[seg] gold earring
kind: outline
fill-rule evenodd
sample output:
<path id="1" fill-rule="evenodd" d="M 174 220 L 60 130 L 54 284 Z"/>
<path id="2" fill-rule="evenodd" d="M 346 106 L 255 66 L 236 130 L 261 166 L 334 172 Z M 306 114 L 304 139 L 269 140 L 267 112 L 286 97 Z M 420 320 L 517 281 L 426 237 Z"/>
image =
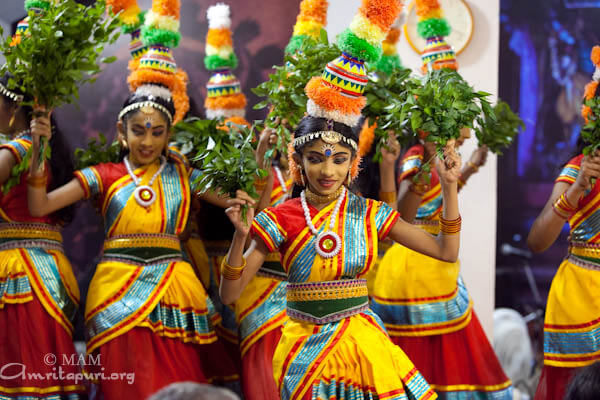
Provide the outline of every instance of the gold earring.
<path id="1" fill-rule="evenodd" d="M 304 170 L 299 171 L 301 172 L 301 176 L 302 186 L 306 187 L 306 185 L 304 175 Z"/>
<path id="2" fill-rule="evenodd" d="M 351 174 L 352 173 L 348 172 L 347 179 L 347 185 L 348 187 L 351 185 L 352 179 Z"/>
<path id="3" fill-rule="evenodd" d="M 16 117 L 16 113 L 13 113 L 12 117 L 10 118 L 8 126 L 12 129 L 15 122 Z"/>
<path id="4" fill-rule="evenodd" d="M 128 145 L 126 140 L 124 138 L 120 138 L 122 139 L 119 139 L 120 147 L 121 145 L 122 149 L 126 150 L 128 149 Z"/>

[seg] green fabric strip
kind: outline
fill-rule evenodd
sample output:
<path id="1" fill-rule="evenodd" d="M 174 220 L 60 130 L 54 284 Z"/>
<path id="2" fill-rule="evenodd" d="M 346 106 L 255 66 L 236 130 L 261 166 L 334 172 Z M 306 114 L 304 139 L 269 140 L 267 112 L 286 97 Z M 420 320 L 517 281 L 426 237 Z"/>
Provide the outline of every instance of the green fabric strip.
<path id="1" fill-rule="evenodd" d="M 363 296 L 346 299 L 316 300 L 314 301 L 287 301 L 287 308 L 293 310 L 307 314 L 317 318 L 322 318 L 326 316 L 344 311 L 348 309 L 357 307 L 368 304 L 368 296 Z"/>

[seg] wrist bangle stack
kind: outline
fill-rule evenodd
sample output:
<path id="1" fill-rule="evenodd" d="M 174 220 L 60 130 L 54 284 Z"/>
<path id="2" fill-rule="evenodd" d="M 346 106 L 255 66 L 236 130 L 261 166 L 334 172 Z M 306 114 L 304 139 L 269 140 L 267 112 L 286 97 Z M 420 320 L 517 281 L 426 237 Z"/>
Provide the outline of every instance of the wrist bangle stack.
<path id="1" fill-rule="evenodd" d="M 557 215 L 563 219 L 567 220 L 577 211 L 577 207 L 570 204 L 566 196 L 566 191 L 555 201 L 552 207 L 554 211 Z"/>
<path id="2" fill-rule="evenodd" d="M 475 173 L 478 172 L 479 168 L 479 166 L 478 166 L 473 163 L 469 161 L 467 161 L 467 166 L 471 168 Z"/>
<path id="3" fill-rule="evenodd" d="M 236 280 L 240 279 L 244 270 L 246 266 L 246 259 L 242 257 L 243 263 L 240 267 L 234 267 L 230 265 L 226 262 L 227 257 L 223 257 L 221 265 L 221 274 L 222 278 L 229 280 Z"/>
<path id="4" fill-rule="evenodd" d="M 36 188 L 40 188 L 44 187 L 44 189 L 47 185 L 48 178 L 46 172 L 42 175 L 36 176 L 32 175 L 28 175 L 27 179 L 26 180 L 28 185 L 33 187 Z"/>
<path id="5" fill-rule="evenodd" d="M 256 190 L 259 191 L 263 191 L 267 185 L 268 179 L 267 177 L 263 178 L 259 178 L 255 179 L 254 184 Z"/>
<path id="6" fill-rule="evenodd" d="M 460 177 L 457 182 L 458 188 L 458 190 L 462 189 L 466 184 L 465 179 L 464 181 L 462 177 Z"/>
<path id="7" fill-rule="evenodd" d="M 447 220 L 440 216 L 440 229 L 443 234 L 449 235 L 458 234 L 461 230 L 462 219 L 460 215 L 459 216 L 459 217 L 453 220 Z"/>
<path id="8" fill-rule="evenodd" d="M 395 204 L 397 201 L 397 196 L 396 192 L 392 191 L 390 192 L 379 192 L 379 200 L 391 205 Z"/>

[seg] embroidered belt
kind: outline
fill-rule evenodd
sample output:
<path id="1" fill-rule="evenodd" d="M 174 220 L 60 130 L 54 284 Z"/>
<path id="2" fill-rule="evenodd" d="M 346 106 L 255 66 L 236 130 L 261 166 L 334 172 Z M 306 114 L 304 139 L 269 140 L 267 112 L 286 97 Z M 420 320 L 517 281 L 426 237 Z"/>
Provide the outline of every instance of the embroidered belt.
<path id="1" fill-rule="evenodd" d="M 356 314 L 363 312 L 368 309 L 368 291 L 365 278 L 349 280 L 329 281 L 305 283 L 287 283 L 287 314 L 291 318 L 317 324 L 324 324 L 338 321 Z"/>
<path id="2" fill-rule="evenodd" d="M 47 250 L 56 250 L 63 251 L 62 240 L 62 236 L 60 227 L 52 225 L 40 223 L 0 223 L 0 251 L 21 248 L 43 248 Z"/>
<path id="3" fill-rule="evenodd" d="M 567 257 L 568 261 L 580 267 L 593 270 L 600 270 L 600 244 L 595 244 L 583 242 L 571 242 L 569 248 L 569 254 Z"/>
<path id="4" fill-rule="evenodd" d="M 180 261 L 182 258 L 181 245 L 178 236 L 166 234 L 135 234 L 133 235 L 125 235 L 115 236 L 105 240 L 102 261 L 118 261 L 141 266 L 174 261 Z"/>
<path id="5" fill-rule="evenodd" d="M 275 279 L 280 280 L 287 280 L 287 274 L 285 271 L 283 266 L 280 261 L 280 252 L 274 252 L 268 254 L 263 264 L 257 272 L 257 275 Z"/>
<path id="6" fill-rule="evenodd" d="M 432 220 L 417 219 L 413 223 L 413 224 L 429 233 L 433 234 L 434 235 L 438 235 L 440 232 L 439 221 L 438 219 Z"/>

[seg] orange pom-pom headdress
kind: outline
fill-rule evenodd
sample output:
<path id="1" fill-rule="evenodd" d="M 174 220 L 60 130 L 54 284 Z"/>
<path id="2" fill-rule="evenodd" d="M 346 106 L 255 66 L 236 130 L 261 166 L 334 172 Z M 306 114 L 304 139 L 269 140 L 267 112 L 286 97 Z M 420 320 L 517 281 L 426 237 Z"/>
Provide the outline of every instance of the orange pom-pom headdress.
<path id="1" fill-rule="evenodd" d="M 144 24 L 141 30 L 141 43 L 148 48 L 139 59 L 139 63 L 132 65 L 136 68 L 129 76 L 128 81 L 131 90 L 143 94 L 140 98 L 147 96 L 160 96 L 164 100 L 173 102 L 176 110 L 174 115 L 168 115 L 174 124 L 181 121 L 189 109 L 189 100 L 186 87 L 188 80 L 187 74 L 182 70 L 178 68 L 172 55 L 172 49 L 178 45 L 180 39 L 179 28 L 179 20 L 180 4 L 179 0 L 153 0 L 152 9 L 144 16 Z M 136 108 L 136 104 L 133 104 L 121 111 L 120 117 Z M 156 108 L 164 112 L 163 107 L 157 103 Z M 148 100 L 142 103 L 153 103 Z"/>
<path id="2" fill-rule="evenodd" d="M 400 0 L 363 0 L 360 8 L 349 28 L 338 36 L 338 45 L 342 51 L 342 55 L 326 65 L 322 75 L 311 79 L 306 86 L 305 91 L 308 97 L 307 110 L 310 117 L 327 119 L 327 130 L 309 133 L 293 139 L 291 151 L 297 151 L 308 143 L 319 139 L 329 142 L 342 142 L 358 153 L 359 148 L 355 137 L 347 137 L 334 130 L 334 121 L 352 127 L 357 125 L 361 116 L 361 112 L 367 101 L 363 95 L 368 80 L 366 62 L 376 63 L 382 54 L 381 44 L 401 10 Z M 350 172 L 352 178 L 357 177 L 361 154 L 357 154 Z M 293 177 L 298 178 L 297 168 L 292 157 L 288 159 Z"/>
<path id="3" fill-rule="evenodd" d="M 592 80 L 586 85 L 584 93 L 584 102 L 590 100 L 599 95 L 598 91 L 600 80 L 600 46 L 594 46 L 591 52 L 591 59 L 595 66 L 595 71 Z M 587 123 L 589 122 L 589 118 L 592 114 L 592 109 L 588 106 L 584 104 L 582 108 L 582 115 Z"/>

